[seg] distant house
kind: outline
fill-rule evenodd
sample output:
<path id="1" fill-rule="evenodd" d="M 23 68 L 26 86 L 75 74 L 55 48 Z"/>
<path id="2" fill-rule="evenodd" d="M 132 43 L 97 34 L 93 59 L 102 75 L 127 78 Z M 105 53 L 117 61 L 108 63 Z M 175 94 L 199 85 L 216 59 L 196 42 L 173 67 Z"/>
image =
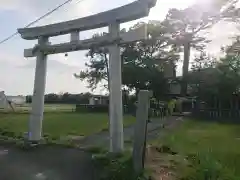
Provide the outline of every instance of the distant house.
<path id="1" fill-rule="evenodd" d="M 16 105 L 22 105 L 26 103 L 26 96 L 22 96 L 18 95 L 20 96 L 6 96 L 8 101 L 9 101 L 15 104 Z"/>
<path id="2" fill-rule="evenodd" d="M 89 105 L 108 105 L 109 103 L 109 96 L 101 95 L 91 95 L 89 99 Z"/>
<path id="3" fill-rule="evenodd" d="M 24 96 L 9 96 L 5 95 L 5 93 L 6 92 L 2 91 L 0 93 L 0 104 L 1 106 L 5 106 L 5 105 L 10 103 L 13 104 L 18 105 L 22 105 L 26 103 L 26 97 Z"/>
<path id="4" fill-rule="evenodd" d="M 0 91 L 0 109 L 5 109 L 9 108 L 9 103 L 4 93 L 4 91 Z"/>

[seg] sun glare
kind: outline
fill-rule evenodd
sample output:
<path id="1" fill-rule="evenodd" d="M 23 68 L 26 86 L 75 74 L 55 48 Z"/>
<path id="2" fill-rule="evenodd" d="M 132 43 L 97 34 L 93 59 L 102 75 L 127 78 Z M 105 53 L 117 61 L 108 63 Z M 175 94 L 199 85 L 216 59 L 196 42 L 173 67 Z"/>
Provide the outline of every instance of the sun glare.
<path id="1" fill-rule="evenodd" d="M 151 11 L 149 17 L 149 19 L 154 19 L 159 20 L 163 19 L 170 8 L 173 8 L 184 9 L 192 5 L 197 4 L 195 3 L 201 4 L 201 7 L 205 7 L 202 9 L 208 10 L 206 9 L 210 8 L 212 0 L 201 0 L 201 2 L 200 2 L 197 0 L 158 0 L 156 5 Z"/>
<path id="2" fill-rule="evenodd" d="M 175 8 L 182 9 L 186 8 L 191 5 L 195 3 L 197 1 L 195 0 L 158 0 L 156 5 L 151 11 L 149 17 L 151 19 L 163 19 L 170 8 Z"/>

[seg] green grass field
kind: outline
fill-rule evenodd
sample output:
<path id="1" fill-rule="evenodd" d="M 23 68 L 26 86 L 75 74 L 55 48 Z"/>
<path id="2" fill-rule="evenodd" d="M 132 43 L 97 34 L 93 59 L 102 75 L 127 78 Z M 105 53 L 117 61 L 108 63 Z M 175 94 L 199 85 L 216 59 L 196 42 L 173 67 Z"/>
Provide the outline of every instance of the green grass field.
<path id="1" fill-rule="evenodd" d="M 68 135 L 73 135 L 86 136 L 100 131 L 108 128 L 108 114 L 84 114 L 72 112 L 57 112 L 55 113 L 45 113 L 44 115 L 43 128 L 43 132 L 57 138 Z M 0 114 L 0 129 L 4 129 L 6 131 L 13 132 L 16 134 L 21 134 L 27 131 L 29 115 L 27 112 L 22 114 L 18 113 L 7 113 L 5 114 Z M 124 125 L 128 125 L 135 122 L 135 118 L 131 116 L 124 116 Z"/>
<path id="2" fill-rule="evenodd" d="M 162 144 L 166 145 L 176 152 L 182 156 L 186 157 L 190 157 L 191 161 L 194 165 L 194 168 L 189 168 L 186 173 L 188 178 L 185 178 L 185 180 L 234 180 L 240 179 L 240 125 L 232 125 L 222 124 L 210 122 L 205 122 L 189 120 L 185 122 L 173 132 L 164 138 L 158 141 L 158 145 Z"/>
<path id="3" fill-rule="evenodd" d="M 47 112 L 57 112 L 55 111 L 60 112 L 58 111 L 65 112 L 71 112 L 75 110 L 75 105 L 73 104 L 45 104 L 44 107 L 44 111 Z M 14 111 L 17 112 L 27 111 L 27 112 L 31 110 L 31 104 L 25 104 L 21 106 L 14 106 Z M 2 110 L 3 111 L 8 112 L 12 112 L 12 109 L 9 108 L 5 110 Z M 0 111 L 1 112 L 1 109 Z"/>

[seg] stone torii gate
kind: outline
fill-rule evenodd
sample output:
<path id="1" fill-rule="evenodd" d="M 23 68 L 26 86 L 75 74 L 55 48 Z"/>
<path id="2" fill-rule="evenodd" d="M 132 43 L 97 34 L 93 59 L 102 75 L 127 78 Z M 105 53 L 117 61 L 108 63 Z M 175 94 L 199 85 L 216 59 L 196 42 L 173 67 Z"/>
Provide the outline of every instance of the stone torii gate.
<path id="1" fill-rule="evenodd" d="M 121 84 L 122 86 L 121 72 L 120 45 L 127 43 L 146 39 L 147 37 L 146 27 L 144 27 L 124 33 L 120 33 L 120 24 L 126 22 L 138 19 L 143 17 L 148 16 L 150 9 L 155 6 L 157 0 L 138 0 L 127 5 L 94 15 L 82 18 L 64 22 L 38 27 L 18 29 L 18 31 L 23 39 L 30 40 L 38 39 L 38 43 L 33 49 L 24 49 L 24 57 L 36 57 L 36 64 L 34 86 L 32 105 L 32 109 L 29 122 L 28 138 L 29 142 L 38 142 L 41 138 L 43 114 L 44 110 L 44 99 L 47 65 L 47 55 L 89 49 L 93 47 L 107 46 L 109 49 L 109 65 L 110 87 L 110 152 L 119 152 L 123 150 L 123 124 L 122 99 Z M 90 39 L 80 40 L 79 36 L 79 32 L 98 28 L 105 27 L 109 26 L 109 33 L 101 37 L 92 38 Z M 47 40 L 51 37 L 65 34 L 71 34 L 70 42 L 56 44 L 52 44 Z"/>

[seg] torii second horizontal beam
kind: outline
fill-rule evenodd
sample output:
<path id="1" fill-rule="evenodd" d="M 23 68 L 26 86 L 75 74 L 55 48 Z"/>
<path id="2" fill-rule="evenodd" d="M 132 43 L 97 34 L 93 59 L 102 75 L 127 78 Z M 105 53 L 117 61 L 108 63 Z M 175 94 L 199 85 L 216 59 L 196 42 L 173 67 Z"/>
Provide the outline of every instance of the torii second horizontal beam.
<path id="1" fill-rule="evenodd" d="M 106 35 L 89 39 L 58 44 L 52 45 L 45 45 L 43 46 L 37 45 L 33 48 L 24 50 L 24 57 L 35 57 L 38 50 L 42 51 L 46 54 L 55 54 L 69 52 L 81 50 L 87 50 L 93 47 L 107 46 L 112 44 L 115 43 L 119 44 L 119 45 L 138 41 L 147 39 L 147 26 L 145 25 L 133 30 L 127 32 L 121 33 L 120 32 L 120 36 L 118 39 L 111 37 L 111 34 L 107 33 Z"/>

